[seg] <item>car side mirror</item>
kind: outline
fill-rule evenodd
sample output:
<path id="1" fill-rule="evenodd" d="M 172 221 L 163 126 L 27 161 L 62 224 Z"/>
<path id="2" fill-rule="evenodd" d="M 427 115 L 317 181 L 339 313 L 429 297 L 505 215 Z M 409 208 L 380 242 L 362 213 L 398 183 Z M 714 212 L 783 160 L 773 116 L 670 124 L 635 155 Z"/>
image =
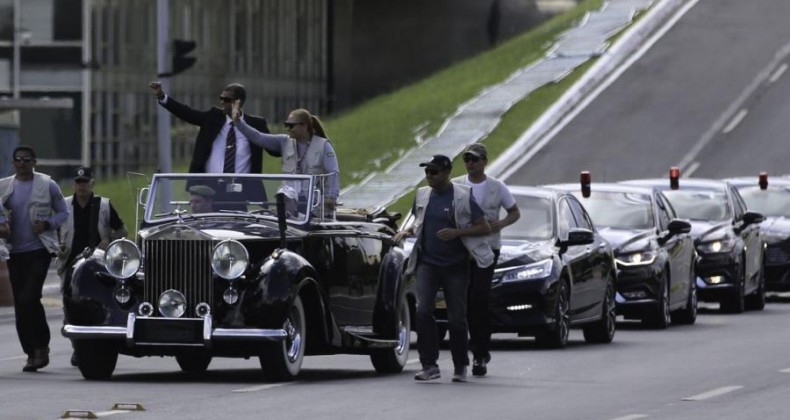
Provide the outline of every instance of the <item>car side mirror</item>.
<path id="1" fill-rule="evenodd" d="M 748 211 L 744 214 L 743 219 L 744 226 L 745 225 L 749 225 L 763 222 L 765 218 L 764 217 L 761 213 L 754 212 L 750 211 Z"/>
<path id="2" fill-rule="evenodd" d="M 594 234 L 591 230 L 586 229 L 582 228 L 569 228 L 567 239 L 563 241 L 560 241 L 559 245 L 564 246 L 585 245 L 593 243 L 595 239 Z"/>
<path id="3" fill-rule="evenodd" d="M 674 235 L 689 233 L 691 230 L 691 224 L 687 221 L 679 219 L 674 219 L 669 222 L 667 229 L 671 235 Z"/>

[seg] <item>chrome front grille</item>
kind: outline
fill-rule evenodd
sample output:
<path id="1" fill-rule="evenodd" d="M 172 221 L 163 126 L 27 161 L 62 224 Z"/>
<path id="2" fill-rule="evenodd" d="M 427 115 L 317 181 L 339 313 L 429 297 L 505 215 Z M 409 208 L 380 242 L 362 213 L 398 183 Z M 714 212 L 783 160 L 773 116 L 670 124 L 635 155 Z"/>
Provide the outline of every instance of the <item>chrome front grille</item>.
<path id="1" fill-rule="evenodd" d="M 144 299 L 152 304 L 155 309 L 155 316 L 161 316 L 158 310 L 158 303 L 161 293 L 170 289 L 181 291 L 187 297 L 187 310 L 183 317 L 190 318 L 196 317 L 195 306 L 202 301 L 213 305 L 213 273 L 210 260 L 215 241 L 205 240 L 149 240 L 143 242 L 144 266 Z"/>

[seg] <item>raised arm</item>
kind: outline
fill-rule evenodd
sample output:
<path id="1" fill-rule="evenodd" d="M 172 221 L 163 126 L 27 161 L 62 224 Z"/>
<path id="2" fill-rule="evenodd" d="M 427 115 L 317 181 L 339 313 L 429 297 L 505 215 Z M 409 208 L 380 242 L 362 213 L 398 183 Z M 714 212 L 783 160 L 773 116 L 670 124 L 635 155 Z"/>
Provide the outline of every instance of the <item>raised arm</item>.
<path id="1" fill-rule="evenodd" d="M 154 93 L 160 105 L 162 106 L 178 118 L 190 124 L 200 126 L 202 125 L 206 118 L 205 112 L 192 109 L 192 108 L 175 100 L 164 92 L 161 87 L 161 83 L 157 81 L 149 82 L 149 87 Z"/>

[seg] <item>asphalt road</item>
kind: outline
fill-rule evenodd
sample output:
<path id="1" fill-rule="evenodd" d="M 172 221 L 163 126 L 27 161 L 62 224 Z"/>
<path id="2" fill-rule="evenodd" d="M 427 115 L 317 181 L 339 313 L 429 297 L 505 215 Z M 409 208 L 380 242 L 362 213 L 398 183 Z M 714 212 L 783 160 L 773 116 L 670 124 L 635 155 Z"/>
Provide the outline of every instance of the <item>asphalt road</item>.
<path id="1" fill-rule="evenodd" d="M 790 302 L 771 302 L 764 311 L 733 315 L 718 314 L 715 304 L 702 311 L 696 324 L 660 331 L 646 330 L 638 324 L 621 322 L 611 345 L 585 345 L 579 331 L 572 332 L 570 347 L 559 351 L 540 350 L 532 340 L 508 335 L 496 335 L 489 376 L 462 384 L 450 383 L 450 354 L 443 350 L 440 363 L 445 375 L 438 383 L 416 384 L 411 378 L 418 368 L 415 351 L 403 375 L 376 376 L 367 357 L 344 355 L 306 358 L 304 374 L 293 383 L 266 383 L 260 378 L 257 360 L 217 359 L 204 377 L 181 373 L 174 359 L 121 357 L 111 382 L 85 382 L 76 369 L 69 366 L 70 344 L 57 333 L 61 322 L 57 306 L 49 308 L 53 352 L 51 365 L 35 375 L 20 372 L 23 361 L 10 316 L 0 318 L 0 392 L 0 417 L 12 419 L 55 419 L 68 409 L 82 409 L 126 419 L 195 418 L 361 419 L 446 418 L 469 419 L 747 419 L 787 417 L 785 399 L 790 391 L 790 331 L 786 327 L 790 314 Z M 533 184 L 576 180 L 580 170 L 592 170 L 594 181 L 664 175 L 670 165 L 681 164 L 691 175 L 716 176 L 787 172 L 788 150 L 784 142 L 790 129 L 789 76 L 780 69 L 788 61 L 781 55 L 790 40 L 790 1 L 701 0 L 681 20 L 592 101 L 507 182 Z M 113 403 L 141 403 L 146 412 L 111 412 Z"/>

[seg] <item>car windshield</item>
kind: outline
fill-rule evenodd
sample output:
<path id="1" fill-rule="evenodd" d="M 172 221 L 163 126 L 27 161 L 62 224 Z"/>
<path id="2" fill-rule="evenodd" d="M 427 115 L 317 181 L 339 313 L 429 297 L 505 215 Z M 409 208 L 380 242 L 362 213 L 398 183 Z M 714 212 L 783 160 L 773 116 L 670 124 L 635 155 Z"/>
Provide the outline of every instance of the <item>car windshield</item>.
<path id="1" fill-rule="evenodd" d="M 145 221 L 153 222 L 181 217 L 192 217 L 209 214 L 251 214 L 276 219 L 276 193 L 284 192 L 286 217 L 289 221 L 300 224 L 305 223 L 311 218 L 324 217 L 323 210 L 321 188 L 323 178 L 319 176 L 299 175 L 280 175 L 220 174 L 155 174 L 152 181 L 145 210 Z M 307 211 L 308 203 L 312 203 L 311 212 Z"/>
<path id="2" fill-rule="evenodd" d="M 676 211 L 678 217 L 693 220 L 716 221 L 724 221 L 732 218 L 729 204 L 726 195 L 723 191 L 703 189 L 684 188 L 676 190 L 665 190 L 664 193 L 667 198 Z"/>
<path id="3" fill-rule="evenodd" d="M 514 195 L 518 207 L 521 215 L 517 222 L 509 226 L 502 230 L 502 237 L 508 239 L 521 239 L 544 240 L 551 239 L 553 235 L 553 224 L 552 209 L 550 199 L 520 195 Z M 504 209 L 503 214 L 499 217 L 504 218 Z"/>
<path id="4" fill-rule="evenodd" d="M 585 198 L 578 192 L 572 192 L 583 204 L 595 225 L 599 227 L 606 227 L 618 229 L 652 229 L 655 225 L 652 209 L 650 195 L 641 193 L 597 191 L 593 190 L 589 197 Z"/>
<path id="5" fill-rule="evenodd" d="M 758 186 L 739 187 L 739 191 L 746 204 L 748 209 L 762 214 L 765 216 L 770 216 L 774 217 L 783 216 L 787 217 L 790 216 L 790 187 L 772 187 L 766 190 L 761 190 Z"/>

